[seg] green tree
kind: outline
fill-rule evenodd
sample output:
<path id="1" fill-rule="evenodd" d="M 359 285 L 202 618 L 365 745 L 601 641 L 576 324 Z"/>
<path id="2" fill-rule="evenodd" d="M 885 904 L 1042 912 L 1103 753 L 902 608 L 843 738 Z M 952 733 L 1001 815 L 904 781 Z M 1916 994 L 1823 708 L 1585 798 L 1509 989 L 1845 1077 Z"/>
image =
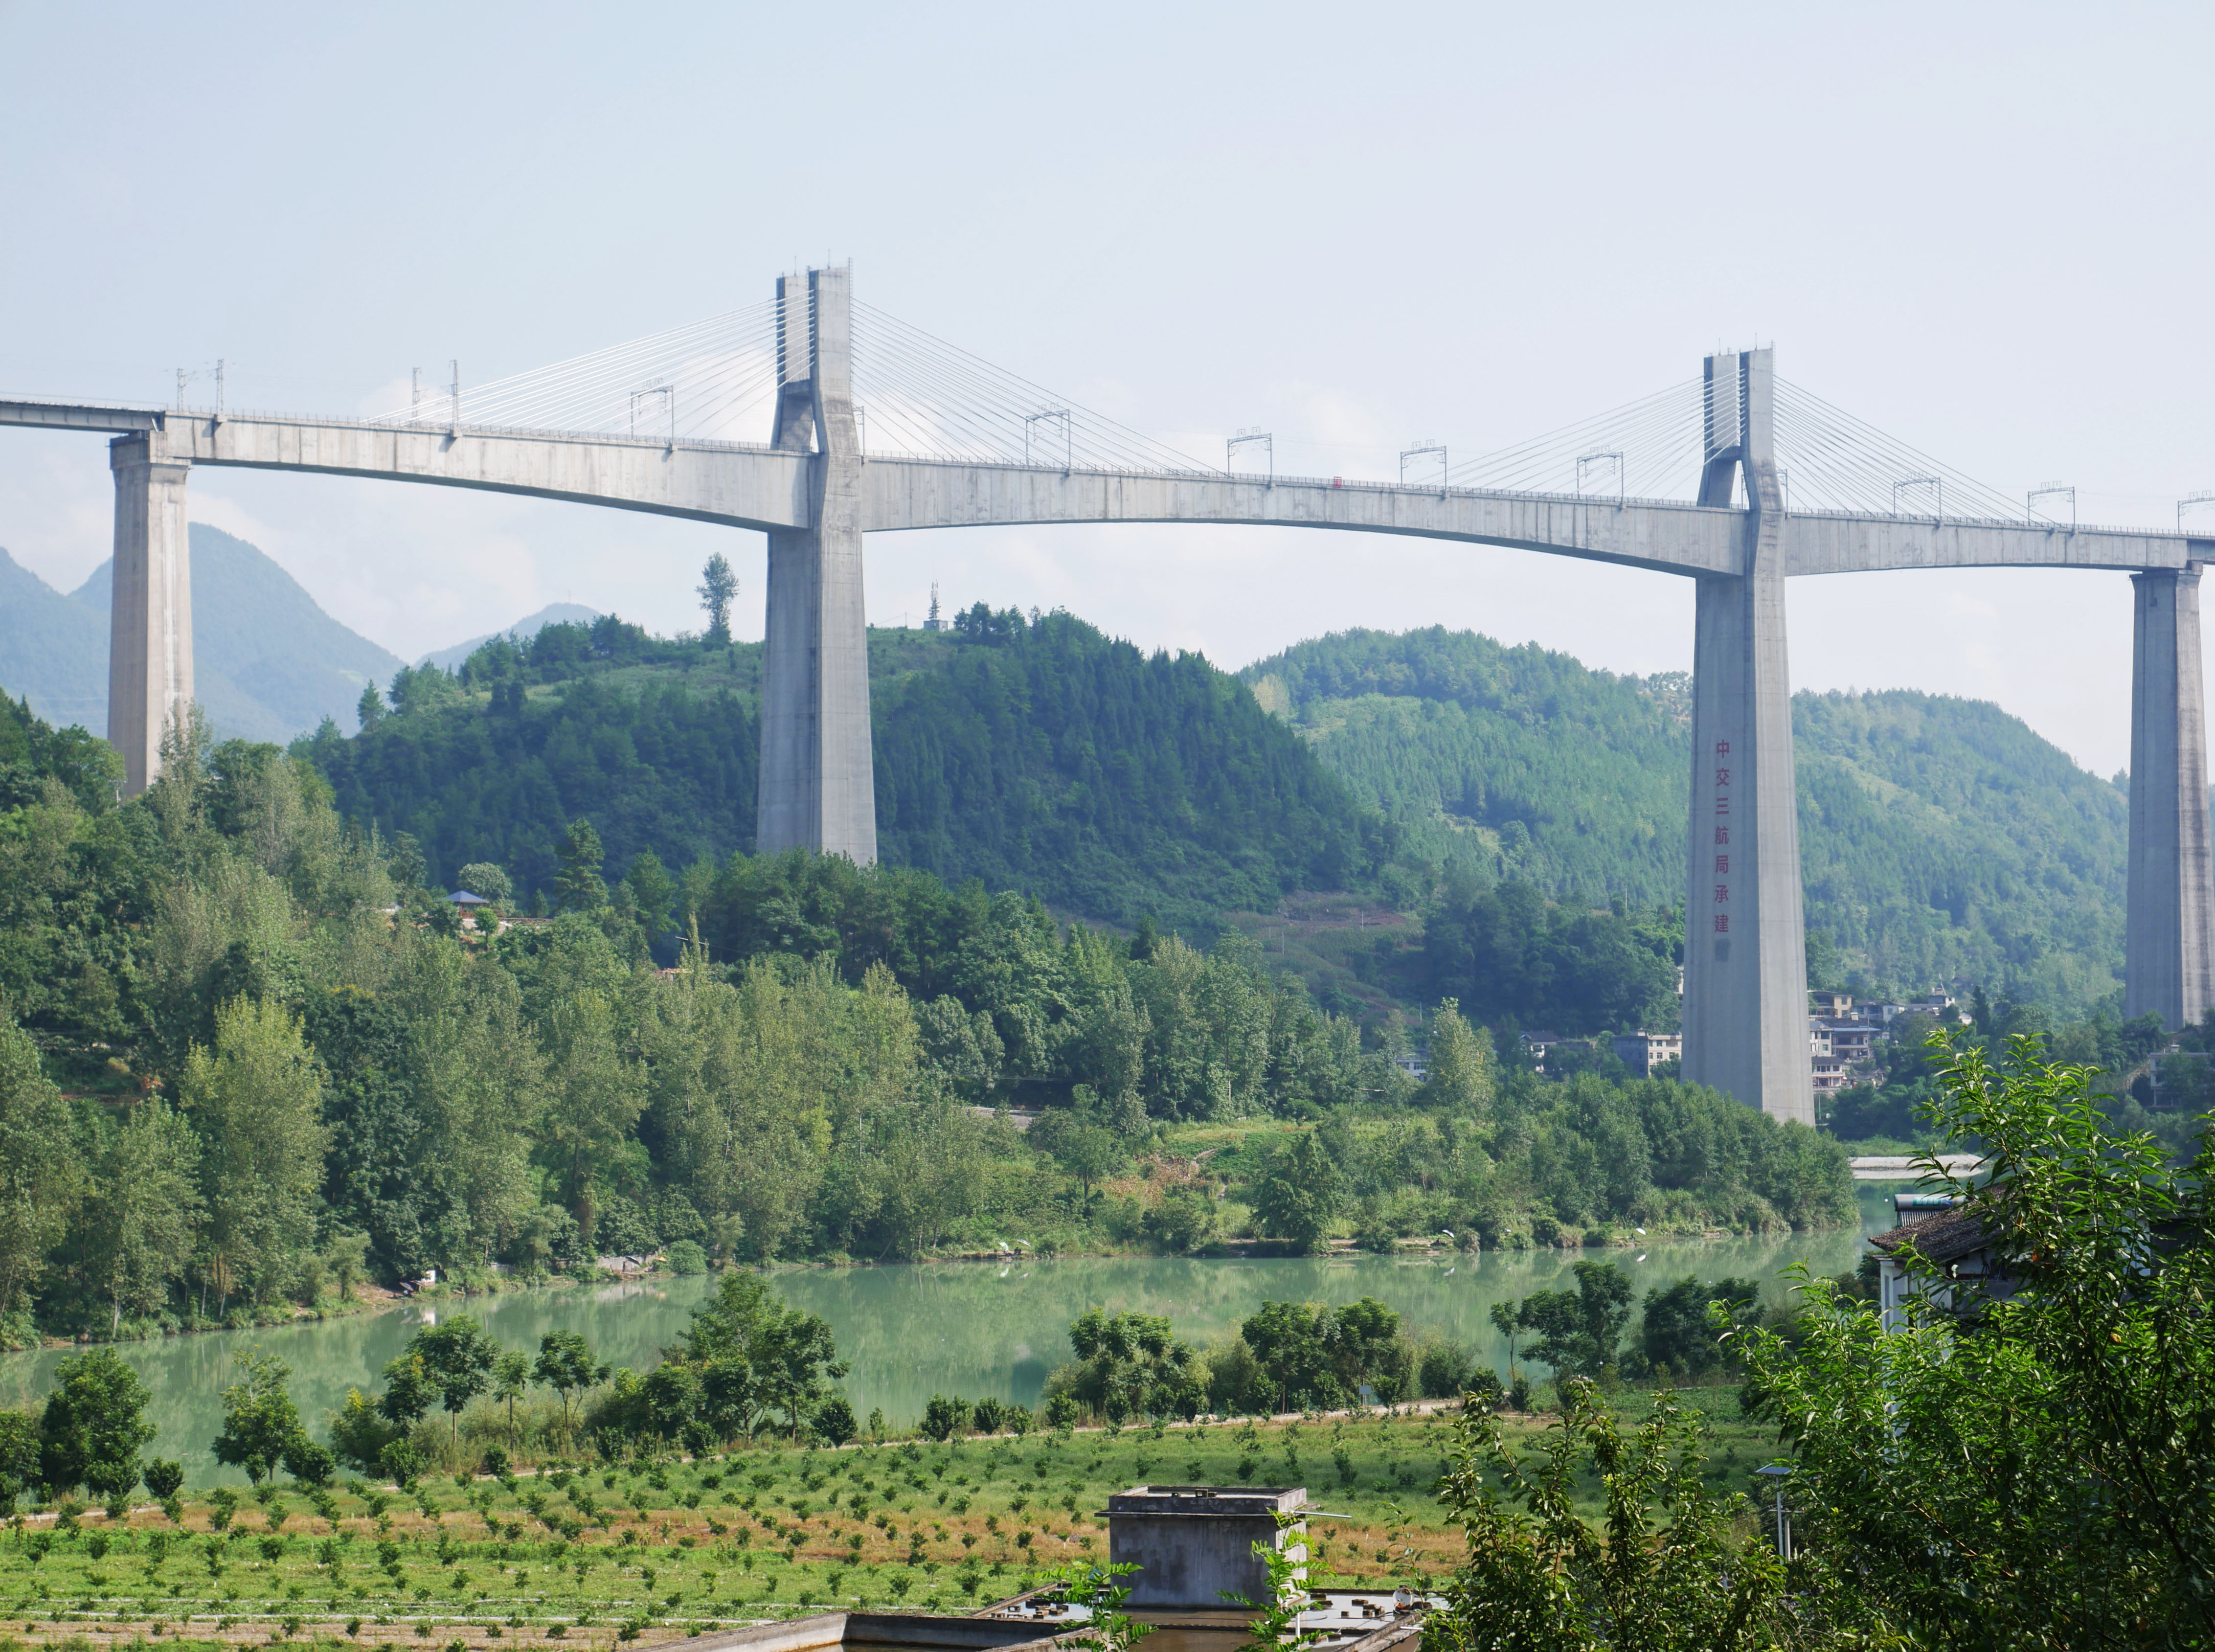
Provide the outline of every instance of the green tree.
<path id="1" fill-rule="evenodd" d="M 851 1405 L 843 1394 L 831 1394 L 817 1405 L 811 1422 L 816 1433 L 835 1447 L 842 1446 L 856 1434 L 857 1424 Z"/>
<path id="2" fill-rule="evenodd" d="M 604 857 L 600 837 L 589 820 L 580 816 L 569 821 L 557 854 L 560 867 L 555 880 L 555 901 L 557 911 L 592 912 L 607 905 L 607 889 L 603 873 Z"/>
<path id="3" fill-rule="evenodd" d="M 456 889 L 473 894 L 491 903 L 495 911 L 504 911 L 512 904 L 514 893 L 512 882 L 506 870 L 498 864 L 487 862 L 473 862 L 463 866 L 457 875 Z"/>
<path id="4" fill-rule="evenodd" d="M 1128 1162 L 1128 1149 L 1114 1131 L 1099 1125 L 1080 1125 L 1059 1133 L 1052 1144 L 1052 1151 L 1065 1173 L 1078 1182 L 1083 1198 L 1089 1205 L 1090 1194 L 1095 1184 L 1111 1176 Z"/>
<path id="5" fill-rule="evenodd" d="M 927 1403 L 918 1428 L 927 1438 L 942 1442 L 967 1434 L 973 1411 L 970 1403 L 958 1396 L 951 1397 L 934 1393 Z"/>
<path id="6" fill-rule="evenodd" d="M 1523 1299 L 1517 1314 L 1521 1327 L 1540 1334 L 1529 1350 L 1533 1357 L 1554 1366 L 1558 1373 L 1596 1377 L 1614 1363 L 1621 1337 L 1629 1319 L 1632 1287 L 1619 1266 L 1612 1262 L 1586 1260 L 1574 1264 L 1575 1290 L 1540 1291 Z"/>
<path id="7" fill-rule="evenodd" d="M 1517 1358 L 1517 1339 L 1523 1328 L 1517 1302 L 1504 1300 L 1493 1303 L 1488 1311 L 1491 1323 L 1507 1340 L 1509 1347 L 1509 1365 L 1512 1374 Z"/>
<path id="8" fill-rule="evenodd" d="M 712 554 L 703 568 L 702 581 L 697 592 L 702 606 L 709 617 L 704 640 L 710 646 L 727 646 L 732 640 L 729 621 L 730 608 L 739 589 L 739 580 L 724 554 L 718 552 Z"/>
<path id="9" fill-rule="evenodd" d="M 571 1403 L 576 1395 L 610 1377 L 609 1366 L 596 1362 L 592 1349 L 581 1332 L 556 1330 L 544 1335 L 531 1372 L 537 1381 L 556 1391 L 563 1403 L 565 1431 L 568 1425 Z"/>
<path id="10" fill-rule="evenodd" d="M 1764 1543 L 1740 1541 L 1733 1527 L 1753 1514 L 1742 1495 L 1715 1495 L 1706 1484 L 1702 1421 L 1661 1394 L 1634 1431 L 1627 1432 L 1600 1403 L 1592 1383 L 1577 1377 L 1564 1381 L 1562 1411 L 1532 1451 L 1519 1451 L 1499 1416 L 1487 1409 L 1462 1411 L 1440 1495 L 1448 1523 L 1463 1532 L 1463 1563 L 1439 1588 L 1444 1604 L 1424 1621 L 1425 1652 L 1789 1652 L 1900 1645 L 1881 1620 L 1855 1608 L 1840 1622 L 1837 1598 L 1819 1563 L 1802 1562 L 1793 1577 Z M 1584 1488 L 1597 1483 L 1604 1502 L 1598 1520 L 1581 1513 Z"/>
<path id="11" fill-rule="evenodd" d="M 143 1416 L 151 1397 L 138 1375 L 111 1350 L 95 1349 L 61 1360 L 40 1418 L 40 1473 L 44 1484 L 58 1492 L 82 1486 L 103 1497 L 123 1496 L 141 1477 L 138 1452 L 155 1436 L 156 1427 Z"/>
<path id="12" fill-rule="evenodd" d="M 257 1299 L 268 1300 L 290 1279 L 296 1256 L 312 1238 L 316 1202 L 328 1135 L 321 1117 L 323 1089 L 321 1066 L 304 1041 L 300 1023 L 280 1002 L 241 997 L 218 1007 L 214 1049 L 193 1047 L 181 1083 L 184 1110 L 201 1139 L 200 1171 L 208 1217 L 206 1237 L 221 1313 L 234 1280 L 248 1283 Z"/>
<path id="13" fill-rule="evenodd" d="M 83 1207 L 81 1252 L 89 1280 L 111 1307 L 110 1335 L 119 1332 L 124 1314 L 152 1315 L 167 1305 L 170 1286 L 183 1276 L 196 1242 L 204 1202 L 199 1182 L 199 1143 L 185 1120 L 156 1095 L 134 1108 L 128 1121 L 109 1137 L 94 1165 L 90 1190 Z"/>
<path id="14" fill-rule="evenodd" d="M 21 1411 L 0 1411 L 0 1514 L 13 1515 L 17 1501 L 32 1495 L 41 1483 L 40 1419 L 35 1414 Z"/>
<path id="15" fill-rule="evenodd" d="M 36 1045 L 10 1016 L 0 1020 L 0 1313 L 17 1308 L 44 1271 L 47 1252 L 62 1236 L 83 1188 L 82 1131 L 68 1103 L 43 1072 Z"/>
<path id="16" fill-rule="evenodd" d="M 1069 1335 L 1078 1364 L 1060 1376 L 1064 1389 L 1093 1411 L 1118 1424 L 1132 1415 L 1190 1417 L 1205 1407 L 1205 1395 L 1195 1352 L 1175 1336 L 1168 1317 L 1127 1312 L 1111 1314 L 1094 1308 L 1071 1323 Z"/>
<path id="17" fill-rule="evenodd" d="M 1419 1105 L 1472 1119 L 1482 1119 L 1488 1114 L 1494 1098 L 1494 1076 L 1489 1032 L 1473 1029 L 1459 1012 L 1457 999 L 1443 999 L 1433 1020 L 1425 1078 L 1416 1095 Z"/>
<path id="18" fill-rule="evenodd" d="M 1254 1360 L 1278 1408 L 1341 1405 L 1349 1403 L 1362 1387 L 1372 1388 L 1380 1402 L 1390 1403 L 1406 1394 L 1413 1379 L 1413 1348 L 1401 1335 L 1401 1315 L 1372 1298 L 1335 1309 L 1318 1304 L 1267 1302 L 1240 1327 L 1239 1344 Z"/>
<path id="19" fill-rule="evenodd" d="M 1343 1195 L 1341 1173 L 1313 1132 L 1303 1133 L 1290 1147 L 1275 1154 L 1252 1194 L 1251 1204 L 1265 1234 L 1288 1242 L 1297 1252 L 1312 1251 L 1322 1244 L 1341 1207 Z"/>
<path id="20" fill-rule="evenodd" d="M 589 989 L 568 994 L 554 1005 L 545 1027 L 549 1070 L 539 1127 L 543 1149 L 587 1244 L 592 1239 L 595 1210 L 593 1191 L 600 1169 L 623 1151 L 647 1099 L 641 1077 L 623 1056 L 617 1044 L 615 1005 L 605 994 Z"/>
<path id="21" fill-rule="evenodd" d="M 392 1422 L 404 1427 L 421 1418 L 440 1397 L 440 1392 L 423 1354 L 411 1342 L 410 1345 L 385 1366 L 383 1374 L 387 1388 L 377 1402 L 377 1409 Z"/>
<path id="22" fill-rule="evenodd" d="M 719 1374 L 730 1385 L 727 1403 L 734 1421 L 740 1407 L 783 1412 L 788 1427 L 795 1436 L 807 1416 L 831 1392 L 830 1383 L 848 1374 L 848 1365 L 838 1359 L 831 1327 L 821 1317 L 786 1306 L 760 1274 L 735 1268 L 721 1274 L 715 1297 L 692 1311 L 690 1328 L 681 1337 L 684 1360 L 702 1366 L 711 1390 Z"/>
<path id="23" fill-rule="evenodd" d="M 174 1459 L 156 1459 L 145 1464 L 143 1477 L 146 1488 L 156 1499 L 165 1502 L 177 1495 L 184 1485 L 184 1472 L 181 1463 Z"/>
<path id="24" fill-rule="evenodd" d="M 223 1391 L 224 1422 L 212 1449 L 218 1462 L 243 1469 L 255 1485 L 272 1476 L 295 1440 L 304 1436 L 298 1413 L 288 1389 L 291 1369 L 285 1361 L 257 1349 L 238 1357 L 241 1379 Z"/>
<path id="25" fill-rule="evenodd" d="M 496 1357 L 492 1375 L 494 1396 L 506 1403 L 511 1440 L 517 1438 L 514 1413 L 515 1403 L 526 1393 L 531 1378 L 532 1366 L 529 1355 L 520 1350 L 502 1350 Z"/>
<path id="26" fill-rule="evenodd" d="M 364 734 L 374 731 L 383 721 L 386 715 L 384 703 L 373 679 L 365 685 L 357 704 L 357 715 L 360 730 Z"/>
<path id="27" fill-rule="evenodd" d="M 1978 1146 L 1988 1158 L 1988 1182 L 1952 1182 L 1963 1207 L 1924 1224 L 1900 1250 L 1911 1285 L 1890 1326 L 1877 1308 L 1805 1273 L 1791 1332 L 1747 1333 L 1748 1397 L 1758 1416 L 1776 1420 L 1790 1446 L 1799 1520 L 1808 1543 L 1899 1613 L 1918 1643 L 1946 1648 L 2215 1644 L 2215 1159 L 2203 1134 L 2194 1158 L 2180 1165 L 2152 1135 L 2111 1125 L 2090 1068 L 2042 1061 L 2037 1039 L 2021 1035 L 1995 1058 L 1957 1032 L 1930 1115 L 1949 1147 Z M 1981 1249 L 1982 1274 L 1942 1247 L 1951 1238 Z"/>
<path id="28" fill-rule="evenodd" d="M 1760 1285 L 1758 1279 L 1726 1277 L 1708 1284 L 1688 1275 L 1668 1286 L 1648 1288 L 1642 1303 L 1635 1362 L 1641 1373 L 1686 1379 L 1703 1377 L 1732 1361 L 1741 1343 L 1731 1336 L 1759 1321 Z M 1721 1303 L 1725 1317 L 1721 1330 L 1711 1322 L 1710 1307 Z M 1634 1362 L 1626 1358 L 1627 1371 Z"/>
<path id="29" fill-rule="evenodd" d="M 641 852 L 633 860 L 623 881 L 633 897 L 638 923 L 650 942 L 657 941 L 670 930 L 673 923 L 673 908 L 678 891 L 677 883 L 665 869 L 658 856 L 649 850 Z"/>
<path id="30" fill-rule="evenodd" d="M 488 1389 L 500 1350 L 472 1316 L 457 1315 L 418 1330 L 411 1338 L 408 1353 L 420 1364 L 426 1381 L 437 1391 L 441 1406 L 450 1413 L 451 1436 L 458 1438 L 458 1416 L 470 1401 Z"/>

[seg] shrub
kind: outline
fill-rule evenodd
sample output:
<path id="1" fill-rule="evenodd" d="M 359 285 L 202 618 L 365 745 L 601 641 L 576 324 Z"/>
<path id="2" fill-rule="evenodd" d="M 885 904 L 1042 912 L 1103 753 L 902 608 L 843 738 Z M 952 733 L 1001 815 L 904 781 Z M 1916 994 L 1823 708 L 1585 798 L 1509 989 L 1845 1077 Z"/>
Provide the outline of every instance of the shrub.
<path id="1" fill-rule="evenodd" d="M 921 1426 L 923 1433 L 934 1440 L 945 1441 L 956 1434 L 968 1432 L 972 1418 L 972 1407 L 966 1400 L 935 1394 L 927 1403 Z"/>
<path id="2" fill-rule="evenodd" d="M 670 1271 L 675 1274 L 688 1276 L 704 1274 L 708 1268 L 708 1258 L 703 1247 L 696 1240 L 682 1239 L 669 1245 L 665 1251 L 664 1259 Z"/>
<path id="3" fill-rule="evenodd" d="M 1474 1365 L 1467 1349 L 1444 1338 L 1433 1338 L 1423 1343 L 1419 1355 L 1418 1379 L 1421 1393 L 1427 1397 L 1453 1398 L 1465 1391 Z"/>

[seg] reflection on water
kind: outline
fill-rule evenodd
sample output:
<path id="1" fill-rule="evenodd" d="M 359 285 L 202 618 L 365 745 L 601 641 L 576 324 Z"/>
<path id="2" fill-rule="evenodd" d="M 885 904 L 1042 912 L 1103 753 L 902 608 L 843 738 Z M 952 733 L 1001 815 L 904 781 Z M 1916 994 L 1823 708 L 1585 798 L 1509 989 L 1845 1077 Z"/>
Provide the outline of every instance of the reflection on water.
<path id="1" fill-rule="evenodd" d="M 792 1271 L 776 1279 L 788 1301 L 825 1317 L 853 1369 L 844 1385 L 858 1415 L 880 1406 L 896 1424 L 913 1420 L 934 1392 L 1036 1402 L 1047 1372 L 1067 1357 L 1070 1321 L 1091 1306 L 1169 1316 L 1181 1336 L 1203 1342 L 1224 1339 L 1265 1299 L 1345 1303 L 1371 1295 L 1403 1312 L 1418 1331 L 1435 1330 L 1476 1348 L 1479 1360 L 1505 1368 L 1506 1347 L 1485 1317 L 1492 1303 L 1563 1285 L 1583 1253 L 1545 1250 L 1403 1260 L 1369 1256 L 1310 1259 L 1077 1258 Z M 231 1382 L 234 1354 L 260 1345 L 291 1365 L 294 1397 L 315 1431 L 353 1385 L 367 1389 L 430 1313 L 472 1312 L 504 1346 L 533 1349 L 549 1330 L 580 1330 L 606 1362 L 641 1367 L 680 1332 L 712 1281 L 700 1277 L 399 1307 L 384 1312 L 272 1331 L 175 1337 L 120 1348 L 153 1391 L 154 1454 L 182 1459 L 193 1485 L 240 1477 L 215 1465 L 207 1448 L 219 1428 L 220 1391 Z M 1684 1276 L 1758 1275 L 1781 1295 L 1780 1272 L 1796 1261 L 1828 1274 L 1853 1267 L 1864 1235 L 1893 1225 L 1890 1184 L 1862 1184 L 1861 1230 L 1747 1239 L 1644 1244 L 1604 1253 L 1626 1268 L 1639 1292 Z M 44 1393 L 61 1350 L 0 1357 L 0 1404 L 26 1405 Z"/>

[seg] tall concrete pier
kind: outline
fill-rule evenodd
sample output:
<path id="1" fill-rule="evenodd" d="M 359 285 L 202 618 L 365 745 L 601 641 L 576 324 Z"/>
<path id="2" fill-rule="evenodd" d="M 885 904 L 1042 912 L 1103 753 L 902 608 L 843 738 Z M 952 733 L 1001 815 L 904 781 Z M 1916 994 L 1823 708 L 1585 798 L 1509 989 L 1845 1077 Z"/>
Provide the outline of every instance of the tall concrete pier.
<path id="1" fill-rule="evenodd" d="M 875 861 L 876 842 L 861 511 L 862 461 L 851 395 L 850 268 L 817 270 L 778 280 L 778 395 L 771 445 L 783 452 L 807 453 L 810 526 L 770 530 L 757 833 L 758 853 L 800 847 L 848 856 L 862 865 Z"/>
<path id="2" fill-rule="evenodd" d="M 115 494 L 107 739 L 125 759 L 125 795 L 140 795 L 158 774 L 164 730 L 187 713 L 193 699 L 193 638 L 187 502 L 189 462 L 170 455 L 164 429 L 120 437 L 111 443 L 111 467 Z"/>
<path id="3" fill-rule="evenodd" d="M 1688 852 L 1683 1073 L 1686 1080 L 1715 1086 L 1777 1118 L 1814 1123 L 1785 611 L 1785 518 L 1775 463 L 1773 352 L 1763 350 L 1709 357 L 1703 505 L 1729 507 L 1736 478 L 1744 482 L 1740 572 L 1698 578 L 1695 643 L 1692 780 Z"/>
<path id="4" fill-rule="evenodd" d="M 2125 1016 L 2157 1014 L 2171 1029 L 2200 1020 L 2215 1004 L 2215 871 L 2211 866 L 2198 567 L 2134 574 L 2135 611 L 2126 914 Z"/>

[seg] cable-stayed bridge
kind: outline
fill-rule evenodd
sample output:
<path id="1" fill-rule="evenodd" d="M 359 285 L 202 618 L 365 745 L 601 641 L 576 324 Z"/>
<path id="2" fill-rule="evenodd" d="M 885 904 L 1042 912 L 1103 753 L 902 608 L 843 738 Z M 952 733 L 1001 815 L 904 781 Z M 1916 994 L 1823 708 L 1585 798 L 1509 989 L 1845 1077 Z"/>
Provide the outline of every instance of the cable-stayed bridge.
<path id="1" fill-rule="evenodd" d="M 769 543 L 758 849 L 805 847 L 874 861 L 876 845 L 863 597 L 863 537 L 872 531 L 991 525 L 1141 522 L 1294 526 L 1468 541 L 1675 573 L 1697 580 L 1691 804 L 1688 850 L 1684 1073 L 1782 1117 L 1813 1122 L 1783 580 L 1823 573 L 1973 566 L 2061 567 L 2129 573 L 2136 587 L 2126 1010 L 2181 1026 L 2215 1008 L 2215 872 L 2211 872 L 2197 586 L 2215 537 L 2077 525 L 1986 488 L 1777 377 L 1769 349 L 1710 355 L 1697 378 L 1505 451 L 1456 459 L 1437 444 L 1411 451 L 1396 484 L 1212 467 L 854 299 L 847 267 L 782 278 L 768 303 L 476 388 L 453 382 L 369 420 L 33 399 L 0 400 L 0 424 L 107 433 L 117 497 L 109 728 L 135 794 L 157 772 L 162 730 L 193 697 L 185 488 L 195 464 L 300 470 L 513 493 L 690 518 L 766 532 Z"/>

